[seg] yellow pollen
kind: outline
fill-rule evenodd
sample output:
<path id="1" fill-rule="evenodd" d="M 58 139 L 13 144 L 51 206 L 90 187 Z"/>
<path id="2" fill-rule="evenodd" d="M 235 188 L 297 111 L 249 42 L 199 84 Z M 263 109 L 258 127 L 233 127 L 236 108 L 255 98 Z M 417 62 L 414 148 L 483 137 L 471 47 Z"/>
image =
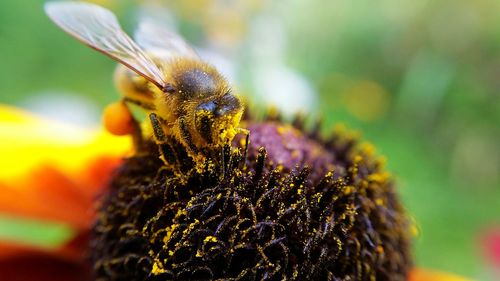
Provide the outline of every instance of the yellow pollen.
<path id="1" fill-rule="evenodd" d="M 154 275 L 158 275 L 165 272 L 164 268 L 163 270 L 163 265 L 158 261 L 156 259 L 153 265 L 151 273 Z"/>
<path id="2" fill-rule="evenodd" d="M 214 243 L 218 241 L 216 237 L 212 236 L 207 236 L 204 240 L 204 242 L 214 242 Z"/>
<path id="3" fill-rule="evenodd" d="M 177 225 L 175 224 L 171 225 L 173 226 L 167 227 L 167 232 L 163 240 L 164 243 L 168 243 L 168 241 L 169 241 L 174 230 L 176 229 Z"/>
<path id="4" fill-rule="evenodd" d="M 354 189 L 350 186 L 346 186 L 344 189 L 344 194 L 347 194 L 345 195 L 351 194 L 353 190 L 351 189 Z"/>

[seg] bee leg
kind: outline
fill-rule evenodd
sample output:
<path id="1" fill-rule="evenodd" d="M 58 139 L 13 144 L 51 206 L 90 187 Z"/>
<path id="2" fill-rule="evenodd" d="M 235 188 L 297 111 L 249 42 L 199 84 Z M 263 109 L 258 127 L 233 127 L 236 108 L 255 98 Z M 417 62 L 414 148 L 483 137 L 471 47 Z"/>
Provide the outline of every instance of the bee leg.
<path id="1" fill-rule="evenodd" d="M 192 152 L 195 154 L 196 154 L 199 152 L 197 147 L 194 144 L 192 140 L 192 137 L 189 131 L 188 126 L 185 119 L 184 118 L 180 118 L 179 120 L 181 136 L 188 147 L 187 148 Z"/>
<path id="2" fill-rule="evenodd" d="M 114 116 L 118 115 L 122 115 L 122 118 L 127 118 L 121 122 L 124 124 L 129 124 L 133 142 L 134 147 L 136 151 L 142 151 L 144 147 L 144 142 L 141 128 L 139 122 L 134 117 L 130 108 L 129 103 L 132 101 L 126 98 L 122 98 L 120 102 L 124 107 L 121 113 L 115 109 L 109 114 L 113 114 Z M 104 118 L 111 118 L 105 115 Z M 129 122 L 126 121 L 129 120 Z M 119 103 L 114 103 L 117 104 Z"/>
<path id="3" fill-rule="evenodd" d="M 141 127 L 138 121 L 134 118 L 132 120 L 133 131 L 132 138 L 134 146 L 137 152 L 138 151 L 142 151 L 144 147 L 144 141 Z"/>
<path id="4" fill-rule="evenodd" d="M 150 113 L 149 117 L 151 122 L 154 134 L 155 139 L 159 147 L 159 151 L 165 164 L 169 164 L 172 165 L 176 163 L 176 159 L 173 148 L 166 142 L 166 136 L 162 126 L 155 113 Z"/>

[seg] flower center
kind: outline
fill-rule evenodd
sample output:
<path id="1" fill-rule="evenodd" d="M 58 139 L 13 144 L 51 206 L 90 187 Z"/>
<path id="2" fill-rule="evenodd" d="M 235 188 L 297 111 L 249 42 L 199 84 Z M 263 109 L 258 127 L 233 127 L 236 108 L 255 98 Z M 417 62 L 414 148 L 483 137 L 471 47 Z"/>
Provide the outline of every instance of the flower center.
<path id="1" fill-rule="evenodd" d="M 305 133 L 300 126 L 293 127 L 278 120 L 258 123 L 247 121 L 251 136 L 247 160 L 238 150 L 225 149 L 223 160 L 215 167 L 185 172 L 182 178 L 162 166 L 154 144 L 150 145 L 151 149 L 127 160 L 117 172 L 108 192 L 102 199 L 90 247 L 95 276 L 110 280 L 206 280 L 217 279 L 326 280 L 330 279 L 349 280 L 372 279 L 381 280 L 404 280 L 411 264 L 408 220 L 399 202 L 387 173 L 381 170 L 382 165 L 373 155 L 369 147 L 361 147 L 355 139 L 344 133 L 335 133 L 324 141 L 314 133 Z"/>

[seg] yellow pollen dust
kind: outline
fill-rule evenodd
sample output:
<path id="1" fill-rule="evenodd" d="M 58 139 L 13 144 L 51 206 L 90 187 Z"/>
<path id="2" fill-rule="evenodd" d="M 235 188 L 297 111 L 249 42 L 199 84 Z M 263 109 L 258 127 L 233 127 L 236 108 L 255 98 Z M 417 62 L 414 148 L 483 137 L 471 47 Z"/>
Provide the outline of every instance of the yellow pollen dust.
<path id="1" fill-rule="evenodd" d="M 374 145 L 368 142 L 363 142 L 360 146 L 361 151 L 365 154 L 369 156 L 371 156 L 375 154 L 376 150 Z"/>
<path id="2" fill-rule="evenodd" d="M 168 241 L 169 241 L 174 230 L 176 229 L 177 225 L 175 224 L 171 225 L 173 226 L 167 227 L 167 232 L 163 240 L 164 243 L 168 243 Z"/>
<path id="3" fill-rule="evenodd" d="M 362 161 L 362 157 L 360 155 L 356 155 L 354 158 L 353 162 L 356 163 L 360 163 Z"/>
<path id="4" fill-rule="evenodd" d="M 353 187 L 351 186 L 346 186 L 344 189 L 344 194 L 349 195 L 347 194 L 351 194 L 353 190 Z"/>
<path id="5" fill-rule="evenodd" d="M 159 261 L 155 260 L 155 262 L 153 264 L 151 272 L 154 275 L 158 275 L 165 272 L 165 269 L 164 271 L 163 266 Z"/>
<path id="6" fill-rule="evenodd" d="M 368 180 L 373 182 L 382 183 L 386 182 L 389 179 L 390 175 L 389 173 L 385 172 L 381 172 L 379 173 L 375 173 L 368 176 Z"/>
<path id="7" fill-rule="evenodd" d="M 216 237 L 212 236 L 207 236 L 204 240 L 205 244 L 207 242 L 214 242 L 214 243 L 218 241 Z"/>
<path id="8" fill-rule="evenodd" d="M 283 126 L 278 126 L 277 128 L 277 132 L 281 135 L 285 133 L 287 130 L 288 129 Z"/>
<path id="9" fill-rule="evenodd" d="M 379 253 L 384 253 L 384 248 L 383 247 L 379 245 L 379 246 L 376 247 L 376 251 Z"/>
<path id="10" fill-rule="evenodd" d="M 213 132 L 218 138 L 219 144 L 224 144 L 224 143 L 232 141 L 234 137 L 238 132 L 237 128 L 240 122 L 241 118 L 243 112 L 237 112 L 239 113 L 225 115 L 219 118 L 217 122 L 213 122 L 214 129 Z"/>

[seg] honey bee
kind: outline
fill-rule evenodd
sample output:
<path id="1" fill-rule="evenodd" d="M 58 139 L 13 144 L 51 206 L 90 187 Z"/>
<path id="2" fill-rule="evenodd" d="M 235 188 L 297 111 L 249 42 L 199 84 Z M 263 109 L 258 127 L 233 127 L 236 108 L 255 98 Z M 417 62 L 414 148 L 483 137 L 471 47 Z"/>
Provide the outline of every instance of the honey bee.
<path id="1" fill-rule="evenodd" d="M 196 160 L 204 158 L 208 151 L 220 148 L 230 143 L 237 133 L 246 134 L 246 148 L 248 144 L 249 131 L 238 127 L 244 110 L 241 100 L 233 94 L 227 82 L 214 67 L 202 61 L 195 52 L 180 36 L 165 29 L 151 21 L 144 20 L 140 23 L 133 40 L 122 30 L 114 14 L 105 8 L 90 3 L 76 2 L 50 2 L 45 5 L 45 10 L 51 20 L 66 32 L 86 45 L 110 57 L 120 63 L 115 73 L 115 82 L 122 95 L 121 102 L 112 105 L 105 111 L 104 119 L 111 131 L 117 134 L 131 133 L 129 124 L 135 123 L 127 104 L 136 104 L 147 112 L 149 119 L 145 131 L 150 131 L 149 135 L 159 146 L 162 160 L 167 164 L 173 165 L 177 161 L 171 140 L 176 141 L 184 146 L 189 156 Z"/>

